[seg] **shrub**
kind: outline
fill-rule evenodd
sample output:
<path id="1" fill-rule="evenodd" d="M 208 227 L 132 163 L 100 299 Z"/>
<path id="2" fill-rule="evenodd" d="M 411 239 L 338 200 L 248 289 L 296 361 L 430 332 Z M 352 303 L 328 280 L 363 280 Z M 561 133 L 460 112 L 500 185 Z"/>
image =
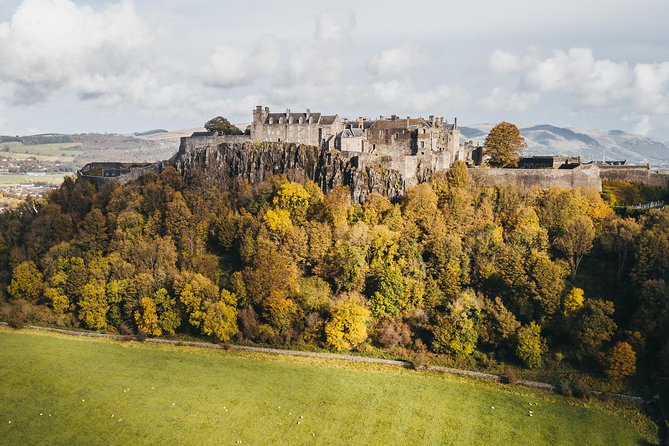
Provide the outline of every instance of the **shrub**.
<path id="1" fill-rule="evenodd" d="M 13 303 L 9 311 L 8 316 L 8 324 L 12 327 L 18 329 L 23 328 L 28 322 L 30 318 L 31 312 L 31 306 L 26 300 L 20 299 Z"/>

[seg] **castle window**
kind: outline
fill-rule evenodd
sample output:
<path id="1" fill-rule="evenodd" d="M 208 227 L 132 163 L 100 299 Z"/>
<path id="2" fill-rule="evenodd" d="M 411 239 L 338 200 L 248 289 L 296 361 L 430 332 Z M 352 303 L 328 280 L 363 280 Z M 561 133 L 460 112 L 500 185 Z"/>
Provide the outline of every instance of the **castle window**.
<path id="1" fill-rule="evenodd" d="M 279 120 L 279 124 L 283 124 L 285 123 L 285 119 L 282 117 L 280 117 Z"/>
<path id="2" fill-rule="evenodd" d="M 269 120 L 269 124 L 273 124 L 274 122 L 274 118 L 270 117 Z"/>
<path id="3" fill-rule="evenodd" d="M 424 127 L 423 129 L 423 134 L 427 133 L 426 132 L 426 130 Z"/>
<path id="4" fill-rule="evenodd" d="M 399 136 L 399 134 L 397 131 L 395 134 L 395 135 L 396 140 Z"/>
<path id="5" fill-rule="evenodd" d="M 421 148 L 424 148 L 425 146 L 425 141 L 421 141 Z"/>
<path id="6" fill-rule="evenodd" d="M 298 124 L 303 124 L 304 122 L 304 118 L 302 117 L 300 117 L 298 122 L 300 123 Z"/>

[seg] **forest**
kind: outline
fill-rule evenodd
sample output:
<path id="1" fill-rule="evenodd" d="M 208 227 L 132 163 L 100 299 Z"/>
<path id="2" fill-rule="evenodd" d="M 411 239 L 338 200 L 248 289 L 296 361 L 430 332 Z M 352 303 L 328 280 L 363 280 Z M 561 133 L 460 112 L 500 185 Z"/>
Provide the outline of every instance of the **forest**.
<path id="1" fill-rule="evenodd" d="M 320 349 L 408 359 L 419 365 L 427 363 L 506 372 L 509 378 L 525 374 L 558 384 L 568 393 L 581 394 L 592 388 L 652 394 L 669 367 L 669 209 L 619 212 L 626 195 L 640 194 L 633 184 L 619 184 L 602 194 L 594 190 L 528 189 L 512 186 L 483 187 L 474 183 L 465 164 L 457 163 L 449 171 L 412 188 L 396 204 L 375 193 L 362 204 L 352 202 L 348 188 L 336 188 L 325 195 L 315 183 L 298 184 L 279 176 L 260 184 L 238 184 L 225 191 L 198 177 L 188 185 L 172 167 L 125 185 L 93 183 L 68 177 L 61 187 L 40 200 L 26 200 L 18 209 L 0 215 L 0 316 L 15 327 L 29 323 L 96 330 L 138 336 L 183 338 L 204 337 L 216 342 L 252 343 L 312 350 Z"/>

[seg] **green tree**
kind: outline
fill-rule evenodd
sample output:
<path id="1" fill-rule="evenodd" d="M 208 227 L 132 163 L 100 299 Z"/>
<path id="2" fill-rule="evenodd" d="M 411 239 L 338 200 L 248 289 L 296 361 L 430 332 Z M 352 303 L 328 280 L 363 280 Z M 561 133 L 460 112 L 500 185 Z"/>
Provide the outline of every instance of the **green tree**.
<path id="1" fill-rule="evenodd" d="M 517 166 L 522 149 L 526 146 L 524 139 L 521 135 L 517 126 L 507 122 L 502 122 L 493 127 L 486 138 L 484 145 L 484 155 L 490 157 L 490 164 L 496 166 L 502 167 Z"/>
<path id="2" fill-rule="evenodd" d="M 221 116 L 218 116 L 211 119 L 204 124 L 205 129 L 210 132 L 217 132 L 218 135 L 242 135 L 244 132 L 240 129 L 232 124 L 225 118 Z"/>
<path id="3" fill-rule="evenodd" d="M 617 254 L 617 279 L 621 280 L 629 256 L 634 252 L 641 231 L 641 227 L 633 218 L 622 218 L 615 216 L 611 216 L 605 221 L 601 236 L 601 242 L 604 249 L 610 252 Z"/>
<path id="4" fill-rule="evenodd" d="M 433 347 L 435 351 L 445 353 L 451 353 L 460 356 L 469 356 L 475 351 L 481 330 L 481 326 L 483 318 L 482 309 L 483 304 L 477 296 L 470 290 L 464 292 L 453 302 L 449 306 L 445 315 L 439 317 L 433 329 Z"/>
<path id="5" fill-rule="evenodd" d="M 577 346 L 577 354 L 582 357 L 595 355 L 603 343 L 611 339 L 617 327 L 612 318 L 615 310 L 612 302 L 598 299 L 585 299 L 583 306 L 575 319 L 572 332 L 573 338 Z"/>
<path id="6" fill-rule="evenodd" d="M 541 337 L 541 329 L 539 325 L 532 321 L 531 323 L 518 329 L 517 336 L 517 341 L 516 354 L 519 359 L 524 362 L 527 367 L 532 368 L 538 368 L 542 366 L 542 356 L 547 350 L 546 342 L 544 338 Z"/>
<path id="7" fill-rule="evenodd" d="M 37 269 L 34 262 L 30 261 L 24 261 L 17 265 L 13 270 L 11 281 L 7 289 L 12 299 L 16 300 L 23 299 L 32 302 L 36 302 L 41 296 L 44 285 L 42 273 Z"/>
<path id="8" fill-rule="evenodd" d="M 165 288 L 160 288 L 153 295 L 152 299 L 155 304 L 158 320 L 158 324 L 161 330 L 170 334 L 174 334 L 181 324 L 181 316 L 175 298 L 171 297 Z"/>
<path id="9" fill-rule="evenodd" d="M 330 318 L 325 327 L 325 334 L 328 345 L 338 351 L 350 350 L 362 344 L 367 338 L 367 325 L 371 315 L 364 302 L 364 299 L 357 293 L 347 293 L 339 298 L 333 305 Z"/>
<path id="10" fill-rule="evenodd" d="M 299 306 L 291 299 L 279 292 L 274 291 L 262 302 L 262 314 L 265 320 L 275 329 L 280 333 L 285 333 L 289 331 L 298 318 L 300 310 Z"/>
<path id="11" fill-rule="evenodd" d="M 565 225 L 563 230 L 555 240 L 555 246 L 566 255 L 571 268 L 571 278 L 572 282 L 575 280 L 576 274 L 581 261 L 586 254 L 592 249 L 595 232 L 594 226 L 591 219 L 584 215 L 577 215 Z"/>
<path id="12" fill-rule="evenodd" d="M 408 304 L 408 296 L 406 292 L 404 277 L 399 267 L 393 263 L 385 267 L 378 267 L 376 272 L 372 275 L 371 279 L 370 294 L 371 294 L 370 303 L 371 310 L 373 315 L 379 318 L 391 316 L 395 316 L 405 309 Z"/>

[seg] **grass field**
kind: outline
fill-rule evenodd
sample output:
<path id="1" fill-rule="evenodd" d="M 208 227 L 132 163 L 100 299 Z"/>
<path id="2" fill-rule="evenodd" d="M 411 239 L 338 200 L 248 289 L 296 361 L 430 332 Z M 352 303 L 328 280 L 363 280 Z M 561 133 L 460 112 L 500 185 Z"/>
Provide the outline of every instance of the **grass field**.
<path id="1" fill-rule="evenodd" d="M 9 445 L 70 444 L 193 444 L 299 444 L 562 445 L 619 445 L 654 444 L 652 430 L 634 410 L 612 408 L 606 404 L 571 401 L 546 393 L 511 389 L 502 385 L 395 368 L 303 358 L 274 357 L 256 354 L 92 339 L 0 328 L 0 443 Z"/>
<path id="2" fill-rule="evenodd" d="M 15 185 L 37 183 L 45 183 L 54 185 L 58 185 L 62 184 L 64 177 L 70 175 L 75 175 L 71 172 L 64 172 L 62 173 L 48 173 L 45 175 L 38 175 L 16 174 L 11 173 L 7 174 L 0 174 L 0 185 Z"/>
<path id="3" fill-rule="evenodd" d="M 63 143 L 49 144 L 25 145 L 20 142 L 9 142 L 5 143 L 0 143 L 0 147 L 9 147 L 9 152 L 1 152 L 6 156 L 14 158 L 24 158 L 33 155 L 36 159 L 46 161 L 54 161 L 58 160 L 67 161 L 71 161 L 75 157 L 84 153 L 83 150 L 77 150 L 73 148 L 81 145 L 78 143 Z"/>

